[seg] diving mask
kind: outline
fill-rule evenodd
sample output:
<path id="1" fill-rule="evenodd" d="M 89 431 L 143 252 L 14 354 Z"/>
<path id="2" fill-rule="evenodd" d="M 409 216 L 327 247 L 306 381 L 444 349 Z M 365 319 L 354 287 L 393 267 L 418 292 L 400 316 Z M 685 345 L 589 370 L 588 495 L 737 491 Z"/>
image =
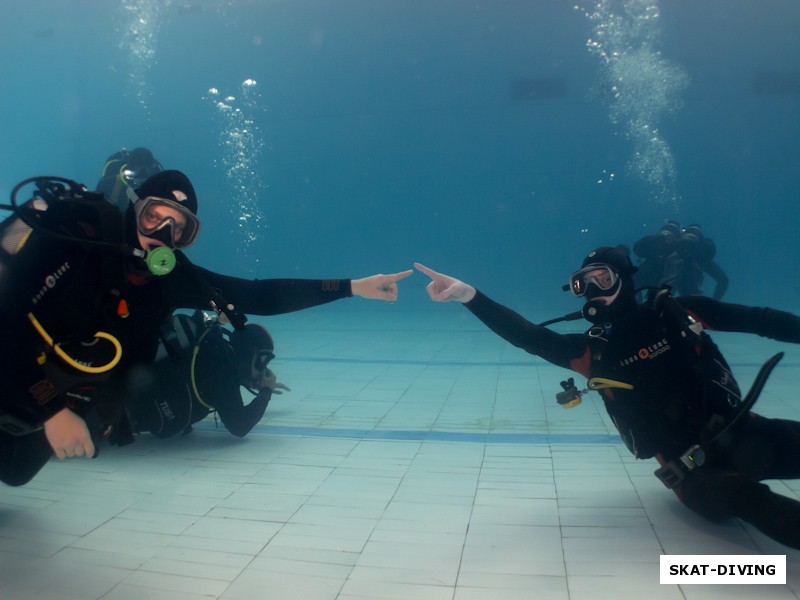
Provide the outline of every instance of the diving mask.
<path id="1" fill-rule="evenodd" d="M 200 229 L 200 222 L 192 212 L 178 202 L 173 200 L 151 196 L 140 199 L 130 187 L 127 188 L 129 198 L 133 201 L 135 218 L 137 229 L 142 235 L 159 241 L 172 248 L 183 248 L 189 246 L 195 241 Z"/>
<path id="2" fill-rule="evenodd" d="M 594 286 L 595 290 L 588 297 L 607 296 L 611 296 L 616 292 L 619 279 L 618 273 L 609 266 L 605 264 L 591 264 L 572 274 L 570 281 L 569 288 L 573 295 L 577 297 L 582 297 L 586 295 L 590 292 L 590 287 Z"/>

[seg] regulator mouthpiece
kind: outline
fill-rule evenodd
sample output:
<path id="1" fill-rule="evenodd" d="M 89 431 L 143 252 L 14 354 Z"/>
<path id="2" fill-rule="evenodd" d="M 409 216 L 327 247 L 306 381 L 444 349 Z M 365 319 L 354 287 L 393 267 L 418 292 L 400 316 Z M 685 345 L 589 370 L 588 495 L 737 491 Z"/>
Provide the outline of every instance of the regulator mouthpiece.
<path id="1" fill-rule="evenodd" d="M 176 259 L 174 251 L 170 248 L 166 246 L 160 246 L 147 251 L 144 259 L 148 269 L 153 275 L 162 276 L 171 273 L 176 265 Z"/>

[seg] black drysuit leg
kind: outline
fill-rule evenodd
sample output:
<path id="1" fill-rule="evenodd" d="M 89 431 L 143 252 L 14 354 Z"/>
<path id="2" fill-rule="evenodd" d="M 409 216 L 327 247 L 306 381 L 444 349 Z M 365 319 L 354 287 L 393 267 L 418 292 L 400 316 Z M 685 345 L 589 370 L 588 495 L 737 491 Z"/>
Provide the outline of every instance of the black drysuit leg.
<path id="1" fill-rule="evenodd" d="M 726 456 L 707 466 L 701 467 L 690 473 L 676 491 L 683 502 L 695 512 L 713 521 L 739 518 L 751 524 L 766 535 L 791 548 L 800 549 L 800 501 L 774 492 L 760 481 L 766 479 L 787 479 L 800 478 L 800 422 L 768 418 L 752 415 L 737 433 Z"/>
<path id="2" fill-rule="evenodd" d="M 19 486 L 27 484 L 44 466 L 53 454 L 43 430 L 33 432 L 19 436 L 14 436 L 5 432 L 0 432 L 0 481 L 10 486 Z"/>

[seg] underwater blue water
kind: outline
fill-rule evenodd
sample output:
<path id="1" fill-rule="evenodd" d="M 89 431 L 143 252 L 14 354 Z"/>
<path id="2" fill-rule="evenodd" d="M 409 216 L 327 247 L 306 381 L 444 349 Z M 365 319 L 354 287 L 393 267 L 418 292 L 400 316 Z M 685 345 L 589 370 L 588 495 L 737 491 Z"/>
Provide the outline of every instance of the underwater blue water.
<path id="1" fill-rule="evenodd" d="M 559 288 L 591 247 L 626 242 L 656 231 L 666 218 L 699 223 L 718 246 L 717 260 L 732 279 L 726 300 L 797 310 L 799 297 L 800 209 L 800 5 L 794 0 L 650 0 L 646 1 L 478 0 L 28 0 L 0 3 L 0 192 L 4 197 L 18 180 L 37 174 L 63 175 L 94 185 L 107 156 L 122 147 L 148 146 L 165 166 L 186 171 L 198 190 L 204 230 L 190 255 L 203 266 L 246 277 L 353 277 L 408 268 L 416 260 L 472 283 L 516 309 L 558 315 L 577 307 Z M 400 306 L 423 307 L 425 278 L 418 274 L 402 286 Z"/>

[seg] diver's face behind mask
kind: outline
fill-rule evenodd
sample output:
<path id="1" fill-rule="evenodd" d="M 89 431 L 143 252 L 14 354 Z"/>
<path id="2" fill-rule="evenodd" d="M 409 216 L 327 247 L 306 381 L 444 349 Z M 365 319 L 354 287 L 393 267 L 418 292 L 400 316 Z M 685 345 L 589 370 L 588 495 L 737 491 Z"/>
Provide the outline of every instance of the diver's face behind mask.
<path id="1" fill-rule="evenodd" d="M 266 365 L 275 357 L 273 352 L 263 349 L 256 352 L 252 358 L 250 370 L 250 377 L 245 384 L 245 386 L 255 390 L 261 389 L 267 382 L 271 373 Z"/>
<path id="2" fill-rule="evenodd" d="M 149 197 L 138 202 L 134 207 L 139 245 L 146 253 L 144 259 L 148 269 L 153 275 L 162 276 L 171 273 L 177 263 L 173 248 L 185 247 L 193 242 L 199 229 L 199 223 L 192 213 L 161 199 Z"/>
<path id="3" fill-rule="evenodd" d="M 175 202 L 165 199 L 153 197 L 147 197 L 136 203 L 134 207 L 136 218 L 136 224 L 142 246 L 145 242 L 151 247 L 155 245 L 164 245 L 174 248 L 185 248 L 194 242 L 199 231 L 199 222 L 195 215 Z M 158 244 L 148 243 L 153 240 L 159 242 Z"/>
<path id="4" fill-rule="evenodd" d="M 573 274 L 570 278 L 569 289 L 575 297 L 585 297 L 588 301 L 609 305 L 618 297 L 621 287 L 621 279 L 615 270 L 607 264 L 590 264 Z"/>

